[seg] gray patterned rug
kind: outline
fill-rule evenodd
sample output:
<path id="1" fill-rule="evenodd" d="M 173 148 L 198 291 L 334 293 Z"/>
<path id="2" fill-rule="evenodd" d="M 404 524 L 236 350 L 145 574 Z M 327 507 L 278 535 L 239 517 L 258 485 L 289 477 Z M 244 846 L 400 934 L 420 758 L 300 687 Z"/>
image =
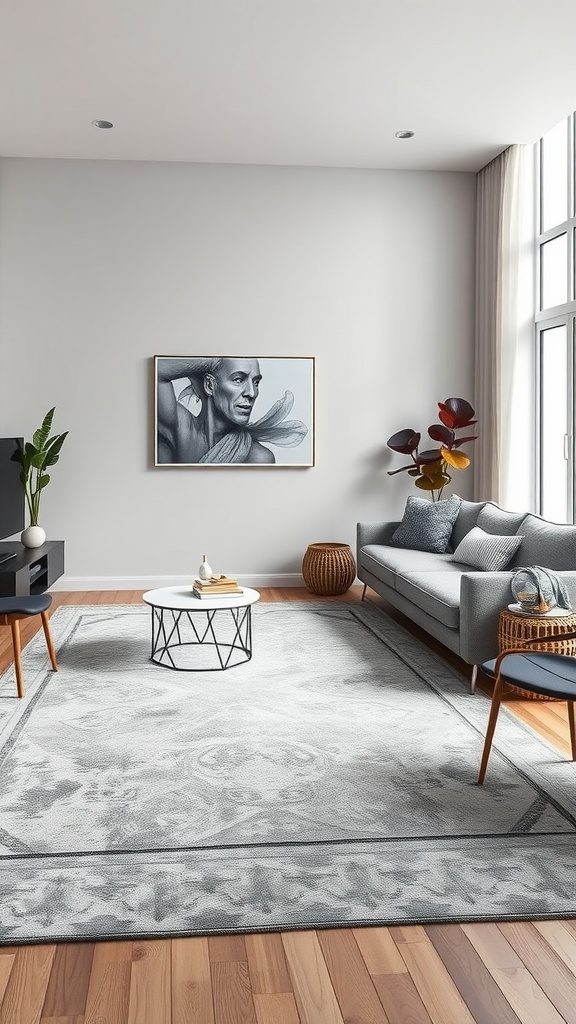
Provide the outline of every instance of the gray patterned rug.
<path id="1" fill-rule="evenodd" d="M 60 607 L 51 619 L 61 671 L 50 673 L 43 638 L 37 636 L 23 652 L 27 697 L 17 701 L 12 668 L 0 682 L 0 943 L 403 923 L 576 916 L 576 768 L 504 709 L 484 788 L 475 784 L 489 704 L 485 696 L 468 694 L 465 680 L 372 604 L 258 604 L 253 610 L 254 657 L 251 662 L 223 672 L 179 673 L 149 663 L 150 611 L 143 606 Z"/>

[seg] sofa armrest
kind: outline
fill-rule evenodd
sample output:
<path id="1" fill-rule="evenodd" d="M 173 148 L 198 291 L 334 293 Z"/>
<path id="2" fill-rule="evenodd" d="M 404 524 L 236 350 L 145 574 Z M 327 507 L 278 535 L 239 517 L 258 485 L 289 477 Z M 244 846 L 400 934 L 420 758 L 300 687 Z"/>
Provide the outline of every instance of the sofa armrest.
<path id="1" fill-rule="evenodd" d="M 357 551 L 359 552 L 361 548 L 368 544 L 388 544 L 394 532 L 400 524 L 399 521 L 395 522 L 389 521 L 366 521 L 357 523 Z"/>
<path id="2" fill-rule="evenodd" d="M 477 665 L 496 656 L 498 652 L 498 628 L 500 611 L 513 601 L 511 590 L 512 571 L 494 572 L 470 572 L 462 574 L 460 594 L 460 655 L 468 663 Z M 566 584 L 572 606 L 576 609 L 576 571 L 557 573 Z"/>

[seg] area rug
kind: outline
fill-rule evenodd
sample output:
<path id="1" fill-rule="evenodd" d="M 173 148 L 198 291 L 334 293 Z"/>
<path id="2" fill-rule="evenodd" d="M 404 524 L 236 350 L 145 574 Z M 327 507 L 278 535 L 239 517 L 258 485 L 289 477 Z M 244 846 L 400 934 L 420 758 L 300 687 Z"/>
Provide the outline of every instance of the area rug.
<path id="1" fill-rule="evenodd" d="M 256 605 L 253 610 L 253 660 L 222 672 L 177 672 L 150 663 L 150 609 L 138 605 L 60 607 L 51 618 L 60 671 L 52 674 L 41 634 L 24 650 L 25 700 L 17 700 L 12 668 L 0 683 L 0 942 L 5 943 L 201 934 L 340 926 L 576 916 L 576 767 L 503 708 L 484 787 L 475 785 L 489 705 L 483 694 L 470 695 L 466 679 L 372 604 L 324 602 Z"/>

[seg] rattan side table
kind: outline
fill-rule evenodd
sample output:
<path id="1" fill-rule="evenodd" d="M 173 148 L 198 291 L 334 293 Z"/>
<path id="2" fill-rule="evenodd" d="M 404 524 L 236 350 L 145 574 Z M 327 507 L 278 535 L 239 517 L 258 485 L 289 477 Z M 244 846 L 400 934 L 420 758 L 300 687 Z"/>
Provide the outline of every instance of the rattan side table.
<path id="1" fill-rule="evenodd" d="M 557 635 L 576 630 L 576 613 L 560 615 L 551 615 L 533 616 L 519 614 L 505 609 L 500 612 L 498 634 L 499 652 L 513 648 L 524 648 L 528 646 L 524 641 L 539 639 L 539 645 L 531 644 L 530 649 L 539 650 L 568 655 L 576 656 L 576 640 L 560 640 Z M 517 692 L 526 698 L 540 700 L 555 700 L 538 694 L 518 688 Z"/>
<path id="2" fill-rule="evenodd" d="M 356 576 L 356 564 L 350 546 L 343 543 L 313 543 L 308 546 L 302 562 L 302 574 L 307 588 L 314 593 L 326 596 L 332 596 L 344 593 L 350 588 Z"/>

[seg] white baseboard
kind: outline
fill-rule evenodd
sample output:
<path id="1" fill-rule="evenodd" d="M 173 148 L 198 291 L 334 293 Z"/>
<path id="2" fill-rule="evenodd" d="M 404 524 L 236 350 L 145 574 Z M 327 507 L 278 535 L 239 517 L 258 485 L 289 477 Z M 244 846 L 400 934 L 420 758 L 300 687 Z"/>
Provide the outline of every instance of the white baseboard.
<path id="1" fill-rule="evenodd" d="M 145 576 L 123 577 L 74 577 L 64 575 L 49 589 L 53 592 L 100 591 L 147 590 L 171 586 L 183 586 L 191 583 L 192 576 Z M 240 585 L 257 589 L 262 588 L 301 587 L 305 586 L 303 578 L 299 572 L 292 574 L 268 574 L 237 576 Z"/>

